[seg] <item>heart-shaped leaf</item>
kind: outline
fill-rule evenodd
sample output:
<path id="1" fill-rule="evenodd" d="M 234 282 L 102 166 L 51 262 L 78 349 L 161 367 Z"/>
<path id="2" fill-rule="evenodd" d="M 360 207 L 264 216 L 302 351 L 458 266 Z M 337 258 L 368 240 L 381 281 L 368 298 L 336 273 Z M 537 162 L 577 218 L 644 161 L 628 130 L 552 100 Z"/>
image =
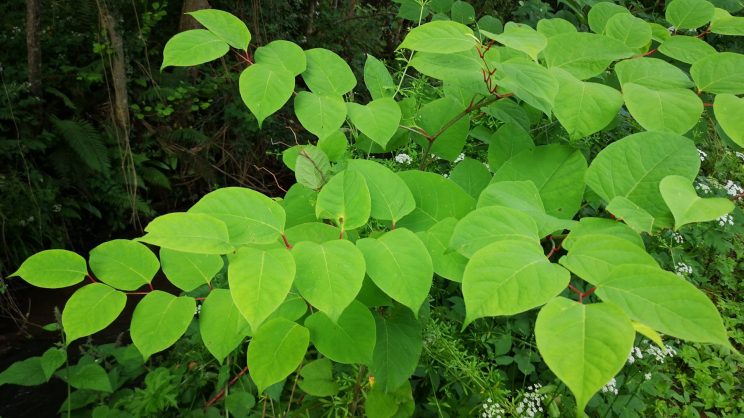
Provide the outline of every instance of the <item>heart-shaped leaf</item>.
<path id="1" fill-rule="evenodd" d="M 680 176 L 672 175 L 666 177 L 661 181 L 659 186 L 662 197 L 673 214 L 675 221 L 675 229 L 679 229 L 683 225 L 691 223 L 712 221 L 730 212 L 734 209 L 734 203 L 725 198 L 700 198 L 697 194 L 690 179 Z"/>
<path id="2" fill-rule="evenodd" d="M 744 98 L 739 98 L 732 94 L 725 93 L 716 95 L 713 108 L 716 119 L 725 133 L 737 144 L 744 147 L 744 118 L 741 116 L 744 115 Z"/>
<path id="3" fill-rule="evenodd" d="M 375 142 L 384 148 L 396 132 L 398 128 L 401 118 L 401 110 L 397 103 L 391 98 L 382 98 L 372 101 L 366 105 L 362 105 L 354 103 L 347 103 L 348 114 L 351 120 L 357 128 Z"/>

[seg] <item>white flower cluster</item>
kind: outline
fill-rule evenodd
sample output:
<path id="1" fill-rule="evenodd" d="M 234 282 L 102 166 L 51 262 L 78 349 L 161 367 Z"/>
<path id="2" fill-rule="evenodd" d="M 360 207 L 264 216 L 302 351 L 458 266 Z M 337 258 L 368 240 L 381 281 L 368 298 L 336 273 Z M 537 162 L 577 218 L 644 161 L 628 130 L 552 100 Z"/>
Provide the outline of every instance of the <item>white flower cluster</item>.
<path id="1" fill-rule="evenodd" d="M 649 372 L 644 374 L 644 379 L 648 381 L 649 379 L 650 381 L 652 377 L 652 373 Z"/>
<path id="2" fill-rule="evenodd" d="M 640 348 L 635 346 L 631 349 L 631 353 L 630 351 L 627 361 L 629 365 L 635 363 L 636 359 L 641 359 L 643 358 L 643 354 Z"/>
<path id="3" fill-rule="evenodd" d="M 412 158 L 408 155 L 404 153 L 403 153 L 396 155 L 394 158 L 397 163 L 401 164 L 410 165 L 412 162 Z"/>
<path id="4" fill-rule="evenodd" d="M 694 272 L 693 271 L 692 267 L 682 262 L 678 262 L 675 266 L 675 270 L 676 274 L 680 276 L 690 275 Z"/>
<path id="5" fill-rule="evenodd" d="M 617 382 L 615 378 L 613 377 L 606 385 L 601 388 L 601 392 L 604 393 L 609 393 L 613 394 L 618 395 L 619 391 L 617 387 Z"/>
<path id="6" fill-rule="evenodd" d="M 744 193 L 744 188 L 743 188 L 738 184 L 728 179 L 726 183 L 723 187 L 726 189 L 727 193 L 731 196 L 736 196 L 741 194 Z"/>
<path id="7" fill-rule="evenodd" d="M 489 172 L 491 172 L 491 168 L 489 164 L 487 163 L 483 163 L 483 164 Z"/>
<path id="8" fill-rule="evenodd" d="M 505 410 L 501 407 L 499 403 L 494 403 L 490 396 L 486 401 L 486 402 L 482 404 L 483 411 L 481 415 L 482 418 L 502 418 L 505 414 Z"/>
<path id="9" fill-rule="evenodd" d="M 707 153 L 699 149 L 698 150 L 701 162 L 706 160 L 707 156 Z"/>
<path id="10" fill-rule="evenodd" d="M 729 215 L 731 214 L 727 214 L 722 216 L 718 219 L 719 226 L 724 227 L 727 225 L 733 226 L 734 224 L 733 216 Z"/>
<path id="11" fill-rule="evenodd" d="M 455 165 L 456 164 L 464 160 L 465 159 L 465 155 L 464 153 L 460 153 L 456 159 L 454 161 Z"/>
<path id="12" fill-rule="evenodd" d="M 684 237 L 680 234 L 676 232 L 672 232 L 672 240 L 678 244 L 683 244 L 684 242 Z"/>
<path id="13" fill-rule="evenodd" d="M 201 304 L 197 304 L 196 306 L 195 313 L 194 315 L 196 316 L 200 315 L 201 311 L 201 306 L 202 306 Z"/>
<path id="14" fill-rule="evenodd" d="M 744 153 L 737 151 L 735 153 L 736 157 L 737 157 L 742 160 L 744 161 Z"/>
<path id="15" fill-rule="evenodd" d="M 664 351 L 659 347 L 655 345 L 649 344 L 648 348 L 646 349 L 646 353 L 654 357 L 656 361 L 663 364 L 666 357 L 674 357 L 677 353 L 676 349 L 669 345 L 665 345 Z"/>
<path id="16" fill-rule="evenodd" d="M 701 180 L 699 180 L 699 181 L 695 183 L 695 189 L 703 193 L 704 194 L 708 194 L 712 192 L 711 188 L 708 184 Z"/>
<path id="17" fill-rule="evenodd" d="M 539 392 L 542 387 L 541 383 L 534 385 L 529 385 L 521 401 L 517 406 L 516 411 L 521 417 L 525 417 L 532 418 L 536 416 L 538 412 L 542 413 L 544 411 L 543 406 L 543 402 L 548 396 Z"/>

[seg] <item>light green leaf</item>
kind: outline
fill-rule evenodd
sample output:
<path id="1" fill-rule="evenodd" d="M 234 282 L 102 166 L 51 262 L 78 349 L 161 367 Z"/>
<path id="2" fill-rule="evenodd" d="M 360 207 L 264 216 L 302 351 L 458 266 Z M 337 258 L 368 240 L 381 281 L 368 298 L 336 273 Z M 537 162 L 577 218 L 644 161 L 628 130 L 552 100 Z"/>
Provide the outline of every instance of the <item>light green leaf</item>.
<path id="1" fill-rule="evenodd" d="M 294 91 L 295 83 L 294 76 L 285 69 L 266 64 L 256 63 L 245 69 L 241 74 L 239 80 L 239 89 L 242 100 L 256 118 L 260 129 L 264 120 L 284 106 L 292 95 Z"/>
<path id="2" fill-rule="evenodd" d="M 180 289 L 186 292 L 192 291 L 198 287 L 210 283 L 213 278 L 222 268 L 224 264 L 221 256 L 212 254 L 203 254 L 187 253 L 164 248 L 160 250 L 160 257 L 161 267 L 168 280 Z"/>
<path id="3" fill-rule="evenodd" d="M 415 372 L 422 349 L 421 325 L 409 310 L 394 306 L 383 315 L 375 315 L 377 337 L 370 371 L 375 378 L 375 386 L 384 391 L 392 391 L 401 386 Z"/>
<path id="4" fill-rule="evenodd" d="M 448 246 L 469 258 L 479 250 L 494 242 L 507 240 L 512 241 L 522 240 L 536 245 L 539 241 L 537 225 L 531 217 L 517 210 L 500 206 L 489 206 L 476 209 L 461 219 L 455 227 Z"/>
<path id="5" fill-rule="evenodd" d="M 475 47 L 477 40 L 473 34 L 472 30 L 463 24 L 451 21 L 433 21 L 424 24 L 413 29 L 408 33 L 398 48 L 405 48 L 416 51 L 439 53 L 445 54 L 469 50 Z"/>
<path id="6" fill-rule="evenodd" d="M 303 224 L 297 225 L 291 228 L 287 229 L 285 235 L 290 244 L 294 243 L 298 243 L 302 241 L 308 241 L 320 244 L 329 241 L 339 240 L 341 233 L 341 229 L 337 227 L 324 223 L 318 222 L 308 222 Z M 347 233 L 344 238 L 345 239 L 349 238 Z"/>
<path id="7" fill-rule="evenodd" d="M 514 122 L 506 122 L 496 130 L 496 132 L 489 138 L 488 161 L 491 170 L 495 172 L 507 161 L 523 151 L 532 151 L 534 148 L 534 143 L 532 138 L 527 131 Z"/>
<path id="8" fill-rule="evenodd" d="M 57 376 L 66 381 L 74 388 L 82 390 L 90 390 L 111 393 L 113 389 L 108 375 L 102 366 L 93 362 L 88 356 L 89 362 L 84 363 L 83 360 L 75 366 L 70 367 L 68 371 L 64 372 L 61 371 L 57 373 Z"/>
<path id="9" fill-rule="evenodd" d="M 387 97 L 392 97 L 396 90 L 396 86 L 387 68 L 384 63 L 373 56 L 367 53 L 367 58 L 364 67 L 364 82 L 373 100 L 375 100 Z"/>
<path id="10" fill-rule="evenodd" d="M 542 66 L 532 61 L 522 58 L 513 58 L 502 62 L 494 76 L 498 85 L 512 92 L 519 98 L 549 116 L 554 105 L 555 98 L 558 92 L 559 85 L 553 74 Z"/>
<path id="11" fill-rule="evenodd" d="M 398 173 L 412 193 L 417 207 L 401 220 L 398 225 L 414 231 L 426 230 L 437 222 L 449 217 L 460 219 L 475 208 L 475 200 L 453 182 L 435 173 L 413 170 Z"/>
<path id="12" fill-rule="evenodd" d="M 146 361 L 153 354 L 164 350 L 176 343 L 185 332 L 194 317 L 196 309 L 195 300 L 191 297 L 185 296 L 177 297 L 162 291 L 155 290 L 147 294 L 137 305 L 132 315 L 130 332 L 133 343 Z"/>
<path id="13" fill-rule="evenodd" d="M 530 129 L 531 122 L 524 108 L 518 104 L 515 100 L 509 99 L 502 99 L 483 108 L 483 112 L 501 121 L 505 124 L 514 124 L 521 128 L 526 132 Z M 493 141 L 488 142 L 493 143 Z"/>
<path id="14" fill-rule="evenodd" d="M 716 34 L 738 36 L 744 36 L 744 17 L 733 16 L 727 11 L 722 9 L 716 8 L 710 27 L 711 32 Z"/>
<path id="15" fill-rule="evenodd" d="M 98 280 L 118 289 L 128 291 L 136 290 L 143 285 L 150 283 L 159 269 L 160 264 L 157 258 L 148 247 L 135 241 L 118 239 L 103 243 L 91 250 L 89 258 L 90 268 Z"/>
<path id="16" fill-rule="evenodd" d="M 645 47 L 650 44 L 652 36 L 652 31 L 650 25 L 644 20 L 626 13 L 619 13 L 614 15 L 607 21 L 604 34 L 611 38 L 617 39 L 629 48 L 640 49 Z"/>
<path id="17" fill-rule="evenodd" d="M 223 56 L 228 52 L 230 48 L 228 44 L 218 36 L 207 30 L 201 29 L 194 29 L 185 31 L 177 34 L 168 40 L 163 51 L 163 61 L 161 67 L 161 71 L 168 66 L 192 66 L 201 64 L 212 61 Z"/>
<path id="18" fill-rule="evenodd" d="M 316 216 L 320 219 L 331 219 L 340 227 L 342 231 L 354 229 L 365 225 L 369 219 L 371 208 L 371 199 L 369 189 L 363 176 L 357 172 L 345 170 L 333 176 L 322 189 L 318 195 L 316 207 Z"/>
<path id="19" fill-rule="evenodd" d="M 684 177 L 674 175 L 670 175 L 661 180 L 659 186 L 662 197 L 673 214 L 675 221 L 675 230 L 686 224 L 711 221 L 731 212 L 735 206 L 733 202 L 726 198 L 700 198 L 697 194 L 690 180 Z"/>
<path id="20" fill-rule="evenodd" d="M 246 51 L 251 39 L 251 35 L 245 24 L 237 17 L 225 11 L 214 9 L 203 9 L 187 13 L 194 18 L 209 31 L 227 43 L 234 48 Z"/>
<path id="21" fill-rule="evenodd" d="M 126 303 L 126 294 L 101 283 L 93 283 L 77 289 L 66 303 L 62 315 L 62 325 L 66 335 L 66 344 L 68 345 L 78 338 L 89 336 L 107 327 L 117 318 L 124 308 Z"/>
<path id="22" fill-rule="evenodd" d="M 348 145 L 348 141 L 343 130 L 339 130 L 326 137 L 319 139 L 316 146 L 326 154 L 330 161 L 337 162 L 344 158 Z"/>
<path id="23" fill-rule="evenodd" d="M 667 4 L 665 15 L 667 21 L 674 25 L 676 29 L 695 29 L 708 23 L 713 17 L 715 7 L 710 2 L 703 0 L 675 0 Z"/>
<path id="24" fill-rule="evenodd" d="M 617 14 L 626 14 L 630 15 L 630 13 L 626 7 L 610 2 L 599 2 L 592 6 L 588 13 L 588 25 L 593 32 L 597 34 L 603 34 L 607 23 L 609 19 Z"/>
<path id="25" fill-rule="evenodd" d="M 145 228 L 146 235 L 136 240 L 154 245 L 183 252 L 206 254 L 225 254 L 233 251 L 234 247 L 229 243 L 230 239 L 227 226 L 223 221 L 207 214 L 195 213 L 174 212 L 154 218 Z"/>
<path id="26" fill-rule="evenodd" d="M 306 145 L 299 150 L 295 170 L 295 176 L 298 183 L 312 190 L 318 191 L 328 180 L 330 169 L 330 162 L 326 154 L 318 148 L 310 145 Z"/>
<path id="27" fill-rule="evenodd" d="M 302 78 L 313 93 L 320 95 L 325 95 L 339 97 L 353 90 L 357 83 L 356 79 L 348 64 L 339 56 L 335 53 L 327 49 L 321 48 L 316 48 L 305 51 L 307 65 L 305 70 L 302 74 Z"/>
<path id="28" fill-rule="evenodd" d="M 628 317 L 614 305 L 606 303 L 581 304 L 562 297 L 557 297 L 542 308 L 537 317 L 535 332 L 538 349 L 548 367 L 566 384 L 575 396 L 577 405 L 577 416 L 583 416 L 582 412 L 592 396 L 622 369 L 633 346 L 635 331 Z"/>
<path id="29" fill-rule="evenodd" d="M 635 321 L 631 321 L 635 330 L 639 333 L 647 338 L 656 344 L 660 348 L 663 350 L 666 350 L 666 348 L 659 333 L 654 330 L 646 325 Z"/>
<path id="30" fill-rule="evenodd" d="M 416 314 L 427 297 L 432 283 L 433 269 L 431 258 L 426 247 L 414 233 L 404 228 L 398 228 L 384 234 L 378 238 L 364 238 L 357 241 L 356 245 L 364 255 L 367 268 L 367 273 L 376 285 L 392 298 L 408 307 Z"/>
<path id="31" fill-rule="evenodd" d="M 651 234 L 656 224 L 656 219 L 651 214 L 631 200 L 621 195 L 613 197 L 605 209 L 619 220 L 623 222 L 638 233 L 645 232 Z"/>
<path id="32" fill-rule="evenodd" d="M 641 247 L 625 239 L 605 234 L 586 234 L 571 242 L 571 247 L 568 253 L 559 260 L 560 264 L 581 278 L 596 286 L 608 277 L 613 268 L 622 265 L 645 265 L 660 268 L 654 258 Z"/>
<path id="33" fill-rule="evenodd" d="M 618 306 L 632 319 L 670 336 L 694 342 L 712 343 L 730 346 L 723 322 L 715 306 L 705 294 L 683 278 L 658 268 L 643 266 L 628 265 L 615 268 L 607 278 L 598 283 L 596 294 L 603 300 Z"/>
<path id="34" fill-rule="evenodd" d="M 606 218 L 584 217 L 573 226 L 570 233 L 562 242 L 562 248 L 570 251 L 574 242 L 587 235 L 610 235 L 616 238 L 625 240 L 645 250 L 643 240 L 638 233 L 624 223 Z"/>
<path id="35" fill-rule="evenodd" d="M 484 30 L 495 34 L 503 32 L 503 24 L 501 20 L 493 16 L 489 15 L 483 15 L 477 22 L 476 26 L 480 30 Z"/>
<path id="36" fill-rule="evenodd" d="M 228 355 L 248 336 L 252 333 L 248 323 L 234 304 L 229 289 L 213 289 L 202 304 L 198 322 L 202 340 L 207 349 L 217 360 L 221 364 Z"/>
<path id="37" fill-rule="evenodd" d="M 475 15 L 476 15 L 474 7 L 469 3 L 465 1 L 457 0 L 452 5 L 450 10 L 451 16 L 453 21 L 458 22 L 464 24 L 471 24 L 475 22 Z"/>
<path id="38" fill-rule="evenodd" d="M 254 55 L 255 63 L 277 69 L 285 70 L 293 76 L 297 76 L 305 71 L 307 62 L 304 51 L 296 44 L 292 42 L 284 40 L 275 40 L 267 44 L 256 49 Z"/>
<path id="39" fill-rule="evenodd" d="M 246 319 L 254 332 L 282 304 L 290 290 L 295 276 L 296 268 L 294 259 L 289 251 L 282 249 L 262 250 L 243 246 L 230 261 L 228 268 L 228 280 L 233 300 L 238 309 Z"/>
<path id="40" fill-rule="evenodd" d="M 450 174 L 449 178 L 474 198 L 478 198 L 483 189 L 488 185 L 492 177 L 490 173 L 483 163 L 477 160 L 469 158 L 465 158 L 464 160 L 457 164 Z"/>
<path id="41" fill-rule="evenodd" d="M 281 202 L 286 214 L 286 226 L 287 230 L 294 226 L 305 223 L 318 221 L 315 215 L 315 205 L 318 193 L 298 183 L 294 183 L 289 189 Z"/>
<path id="42" fill-rule="evenodd" d="M 547 45 L 547 38 L 541 33 L 536 31 L 531 27 L 525 24 L 510 22 L 506 22 L 503 33 L 499 34 L 495 34 L 481 30 L 481 34 L 506 46 L 526 53 L 535 61 L 538 55 Z"/>
<path id="43" fill-rule="evenodd" d="M 734 142 L 740 146 L 744 147 L 744 119 L 740 116 L 744 114 L 744 99 L 735 96 L 731 94 L 722 93 L 715 96 L 713 109 L 716 119 L 723 130 Z"/>
<path id="44" fill-rule="evenodd" d="M 669 57 L 688 64 L 692 64 L 704 57 L 711 55 L 717 54 L 715 48 L 697 37 L 689 36 L 676 35 L 665 41 L 658 47 L 659 52 Z"/>
<path id="45" fill-rule="evenodd" d="M 634 83 L 625 83 L 623 87 L 623 95 L 626 106 L 633 117 L 641 126 L 650 131 L 668 132 L 680 134 L 686 133 L 696 125 L 703 111 L 703 101 L 692 91 L 685 88 L 673 88 L 662 90 L 651 89 Z"/>
<path id="46" fill-rule="evenodd" d="M 478 318 L 492 316 L 514 315 L 531 309 L 546 303 L 564 290 L 569 283 L 570 273 L 562 267 L 552 263 L 546 258 L 538 241 L 530 242 L 523 240 L 506 239 L 492 243 L 474 254 L 467 265 L 463 277 L 462 288 L 466 309 L 466 316 L 463 327 Z"/>
<path id="47" fill-rule="evenodd" d="M 577 32 L 577 28 L 570 22 L 566 20 L 559 18 L 553 18 L 549 19 L 542 19 L 538 21 L 537 26 L 537 31 L 543 34 L 547 38 L 549 38 L 560 34 L 567 33 L 573 33 Z"/>
<path id="48" fill-rule="evenodd" d="M 446 124 L 464 111 L 465 107 L 452 98 L 445 97 L 430 102 L 423 106 L 418 112 L 418 125 L 431 136 L 439 133 L 430 150 L 432 154 L 444 159 L 452 161 L 458 157 L 464 147 L 469 130 L 470 120 L 468 116 L 463 117 L 442 131 Z M 428 139 L 420 135 L 414 135 L 414 140 L 424 148 L 428 147 Z"/>
<path id="49" fill-rule="evenodd" d="M 653 89 L 691 88 L 693 84 L 688 75 L 683 71 L 677 67 L 663 60 L 654 58 L 642 57 L 618 62 L 614 68 L 619 80 L 621 84 L 632 83 Z"/>
<path id="50" fill-rule="evenodd" d="M 667 28 L 658 23 L 653 23 L 649 23 L 652 30 L 652 40 L 657 42 L 662 43 L 670 39 L 672 35 Z"/>
<path id="51" fill-rule="evenodd" d="M 562 68 L 581 80 L 587 79 L 601 74 L 614 61 L 629 57 L 634 54 L 633 50 L 614 38 L 596 34 L 579 32 L 557 35 L 549 39 L 547 47 L 543 52 L 547 67 L 557 67 Z"/>
<path id="52" fill-rule="evenodd" d="M 323 138 L 336 132 L 343 124 L 346 119 L 347 112 L 347 108 L 341 97 L 322 95 L 304 91 L 297 94 L 294 101 L 294 109 L 297 117 L 302 125 L 310 132 L 320 138 Z"/>
<path id="53" fill-rule="evenodd" d="M 329 359 L 323 358 L 307 363 L 298 374 L 303 378 L 297 381 L 299 388 L 304 392 L 312 396 L 321 397 L 332 396 L 338 393 L 339 389 L 333 377 L 332 363 Z"/>
<path id="54" fill-rule="evenodd" d="M 371 216 L 376 219 L 383 220 L 390 220 L 394 226 L 400 219 L 414 210 L 416 204 L 412 193 L 408 186 L 402 179 L 389 169 L 379 163 L 369 160 L 348 160 L 348 172 L 354 171 L 364 176 L 371 198 Z"/>
<path id="55" fill-rule="evenodd" d="M 417 234 L 427 248 L 432 259 L 433 269 L 436 274 L 447 279 L 458 282 L 462 282 L 463 273 L 468 260 L 466 257 L 454 251 L 450 251 L 449 244 L 456 224 L 458 220 L 454 218 L 447 218 L 434 225 L 426 231 L 417 233 Z"/>
<path id="56" fill-rule="evenodd" d="M 40 364 L 43 372 L 43 376 L 46 378 L 47 382 L 61 366 L 64 365 L 67 359 L 67 352 L 61 348 L 52 347 L 45 351 L 41 357 Z M 3 380 L 0 377 L 0 382 Z"/>
<path id="57" fill-rule="evenodd" d="M 310 331 L 310 339 L 319 352 L 335 362 L 346 364 L 370 364 L 376 340 L 375 325 L 375 320 L 369 309 L 359 301 L 353 301 L 335 322 L 323 312 L 316 312 L 305 320 L 304 324 Z"/>
<path id="58" fill-rule="evenodd" d="M 266 388 L 281 381 L 291 374 L 302 362 L 309 344 L 309 331 L 304 327 L 285 319 L 274 319 L 263 325 L 255 334 L 248 347 L 247 362 L 251 377 L 256 385 L 260 395 Z"/>
<path id="59" fill-rule="evenodd" d="M 398 129 L 401 118 L 401 111 L 397 103 L 391 98 L 383 98 L 374 100 L 366 105 L 362 105 L 354 103 L 347 103 L 347 108 L 349 117 L 353 124 L 363 133 L 382 147 L 386 147 L 388 143 Z"/>
<path id="60" fill-rule="evenodd" d="M 744 67 L 744 55 L 730 52 L 724 52 L 705 56 L 694 63 L 690 69 L 690 73 L 694 82 L 699 90 L 711 93 L 717 93 L 744 94 L 744 72 L 740 70 Z"/>
<path id="61" fill-rule="evenodd" d="M 61 288 L 71 286 L 84 280 L 88 273 L 87 265 L 85 259 L 76 253 L 66 250 L 55 249 L 42 251 L 31 256 L 22 263 L 18 270 L 8 277 L 18 276 L 35 287 L 50 288 Z"/>
<path id="62" fill-rule="evenodd" d="M 365 409 L 365 413 L 368 418 L 405 418 L 413 416 L 415 409 L 415 402 L 413 395 L 410 381 L 406 380 L 399 388 L 391 389 L 385 391 L 375 386 L 367 393 L 367 397 L 364 405 Z"/>

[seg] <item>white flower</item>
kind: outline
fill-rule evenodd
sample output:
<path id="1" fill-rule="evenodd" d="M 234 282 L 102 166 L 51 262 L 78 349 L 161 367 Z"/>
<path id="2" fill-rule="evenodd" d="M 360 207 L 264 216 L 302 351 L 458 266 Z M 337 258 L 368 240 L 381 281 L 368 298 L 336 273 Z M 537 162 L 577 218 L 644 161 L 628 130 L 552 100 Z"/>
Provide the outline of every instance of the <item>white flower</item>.
<path id="1" fill-rule="evenodd" d="M 737 157 L 744 161 L 744 153 L 737 151 L 735 153 L 736 157 Z"/>
<path id="2" fill-rule="evenodd" d="M 523 417 L 533 417 L 543 410 L 543 401 L 547 398 L 547 394 L 541 394 L 540 391 L 542 385 L 538 383 L 527 387 L 528 391 L 524 393 L 523 397 L 517 407 L 516 412 Z"/>
<path id="3" fill-rule="evenodd" d="M 730 196 L 736 196 L 741 194 L 744 193 L 744 188 L 743 188 L 738 184 L 728 179 L 724 187 Z"/>
<path id="4" fill-rule="evenodd" d="M 445 173 L 444 173 L 441 175 L 445 178 L 449 178 L 449 174 Z"/>
<path id="5" fill-rule="evenodd" d="M 680 244 L 684 243 L 684 237 L 680 234 L 676 232 L 672 232 L 672 238 L 676 243 Z"/>
<path id="6" fill-rule="evenodd" d="M 650 373 L 645 373 L 644 375 L 644 379 L 648 381 L 649 380 L 652 378 L 652 374 L 649 372 Z"/>
<path id="7" fill-rule="evenodd" d="M 695 188 L 705 194 L 711 193 L 711 189 L 709 185 L 701 181 L 699 181 L 695 184 Z"/>
<path id="8" fill-rule="evenodd" d="M 630 352 L 628 358 L 627 362 L 632 365 L 636 360 L 637 359 L 641 359 L 643 358 L 643 354 L 640 348 L 638 347 L 633 347 Z"/>
<path id="9" fill-rule="evenodd" d="M 729 214 L 725 215 L 724 215 L 719 218 L 718 219 L 719 226 L 724 227 L 727 225 L 733 226 L 734 222 L 733 217 Z"/>
<path id="10" fill-rule="evenodd" d="M 682 262 L 678 262 L 675 266 L 675 270 L 676 274 L 680 276 L 689 275 L 693 273 L 693 271 L 692 267 Z"/>
<path id="11" fill-rule="evenodd" d="M 460 153 L 456 159 L 454 161 L 455 164 L 460 162 L 464 160 L 465 159 L 465 155 L 464 153 Z"/>
<path id="12" fill-rule="evenodd" d="M 707 153 L 699 149 L 696 150 L 699 152 L 700 159 L 701 161 L 705 161 L 707 157 Z"/>
<path id="13" fill-rule="evenodd" d="M 617 387 L 617 382 L 615 378 L 613 377 L 606 385 L 601 388 L 602 393 L 609 393 L 613 394 L 618 395 L 619 391 Z"/>
<path id="14" fill-rule="evenodd" d="M 675 26 L 671 26 L 666 29 L 670 32 L 668 33 L 672 33 L 672 34 L 676 32 L 676 30 Z"/>
<path id="15" fill-rule="evenodd" d="M 650 346 L 646 349 L 646 353 L 652 355 L 657 362 L 664 364 L 666 357 L 673 357 L 678 353 L 673 347 L 669 345 L 665 345 L 663 350 L 659 347 L 655 345 L 648 345 Z"/>
<path id="16" fill-rule="evenodd" d="M 483 412 L 481 413 L 481 417 L 486 418 L 501 418 L 501 414 L 505 414 L 505 410 L 501 407 L 499 403 L 494 403 L 492 399 L 488 398 L 482 405 Z"/>
<path id="17" fill-rule="evenodd" d="M 201 310 L 201 304 L 197 304 L 196 306 L 195 313 L 194 315 L 197 316 L 200 314 Z"/>
<path id="18" fill-rule="evenodd" d="M 404 153 L 403 153 L 396 155 L 394 158 L 397 163 L 401 164 L 410 165 L 412 162 L 412 158 L 408 155 Z"/>

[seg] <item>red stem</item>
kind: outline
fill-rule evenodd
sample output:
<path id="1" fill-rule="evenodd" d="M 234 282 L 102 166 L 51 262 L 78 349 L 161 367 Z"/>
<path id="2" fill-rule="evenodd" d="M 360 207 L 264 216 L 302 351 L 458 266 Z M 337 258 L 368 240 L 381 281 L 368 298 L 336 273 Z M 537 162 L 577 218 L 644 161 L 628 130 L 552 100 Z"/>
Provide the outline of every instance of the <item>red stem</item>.
<path id="1" fill-rule="evenodd" d="M 225 395 L 226 389 L 236 383 L 238 379 L 244 375 L 248 370 L 248 366 L 247 366 L 241 370 L 229 383 L 226 387 L 222 389 L 212 398 L 205 404 L 205 409 L 209 408 L 212 405 L 218 401 Z"/>
<path id="2" fill-rule="evenodd" d="M 292 245 L 289 243 L 285 234 L 282 234 L 282 239 L 286 248 L 288 249 L 292 249 Z"/>

